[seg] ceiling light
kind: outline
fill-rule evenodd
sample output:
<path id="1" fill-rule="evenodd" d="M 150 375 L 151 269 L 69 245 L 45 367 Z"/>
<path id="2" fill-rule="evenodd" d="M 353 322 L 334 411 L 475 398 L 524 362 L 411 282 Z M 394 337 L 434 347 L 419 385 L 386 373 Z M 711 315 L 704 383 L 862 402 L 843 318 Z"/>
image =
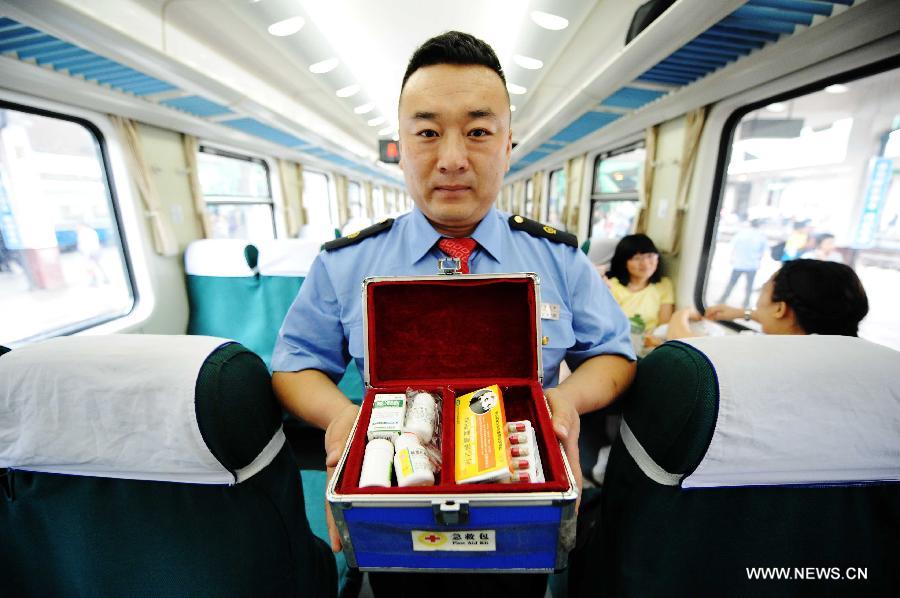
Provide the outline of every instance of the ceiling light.
<path id="1" fill-rule="evenodd" d="M 537 59 L 522 55 L 517 54 L 513 56 L 514 62 L 521 67 L 527 69 L 532 70 L 536 70 L 542 68 L 543 62 Z"/>
<path id="2" fill-rule="evenodd" d="M 563 17 L 540 11 L 531 11 L 531 19 L 538 25 L 546 29 L 555 31 L 564 29 L 568 26 L 569 21 Z"/>
<path id="3" fill-rule="evenodd" d="M 378 135 L 381 136 L 385 136 L 389 135 L 394 132 L 394 127 L 392 126 L 388 126 L 378 131 Z"/>
<path id="4" fill-rule="evenodd" d="M 516 110 L 516 106 L 514 105 L 510 105 L 510 108 L 511 112 L 515 112 Z"/>
<path id="5" fill-rule="evenodd" d="M 313 64 L 309 66 L 309 70 L 313 73 L 318 74 L 325 74 L 335 69 L 340 63 L 339 59 L 334 57 Z"/>
<path id="6" fill-rule="evenodd" d="M 350 97 L 356 94 L 360 91 L 360 85 L 357 84 L 353 84 L 337 90 L 335 94 L 339 97 L 344 98 Z"/>
<path id="7" fill-rule="evenodd" d="M 508 82 L 506 86 L 510 94 L 517 95 L 521 95 L 527 93 L 527 88 Z"/>
<path id="8" fill-rule="evenodd" d="M 362 105 L 361 105 L 354 108 L 354 112 L 357 114 L 365 114 L 373 110 L 375 106 L 373 103 L 367 103 Z"/>
<path id="9" fill-rule="evenodd" d="M 370 119 L 370 120 L 366 121 L 369 126 L 376 126 L 380 125 L 386 121 L 385 117 L 381 116 Z"/>
<path id="10" fill-rule="evenodd" d="M 780 102 L 776 102 L 766 106 L 766 110 L 777 113 L 784 112 L 787 108 L 785 104 Z"/>
<path id="11" fill-rule="evenodd" d="M 850 90 L 846 85 L 838 84 L 833 84 L 828 86 L 824 90 L 825 92 L 833 94 L 841 94 Z"/>
<path id="12" fill-rule="evenodd" d="M 269 25 L 268 31 L 271 35 L 281 37 L 291 35 L 300 31 L 305 24 L 305 19 L 301 16 L 295 16 Z"/>

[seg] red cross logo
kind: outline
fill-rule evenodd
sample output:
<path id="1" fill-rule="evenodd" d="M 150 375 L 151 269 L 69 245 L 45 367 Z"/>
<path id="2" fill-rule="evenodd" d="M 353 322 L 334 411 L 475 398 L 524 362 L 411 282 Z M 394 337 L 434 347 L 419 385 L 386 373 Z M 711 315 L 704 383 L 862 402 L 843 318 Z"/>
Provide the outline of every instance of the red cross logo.
<path id="1" fill-rule="evenodd" d="M 441 537 L 431 534 L 432 535 L 425 536 L 421 539 L 434 543 L 441 539 Z"/>

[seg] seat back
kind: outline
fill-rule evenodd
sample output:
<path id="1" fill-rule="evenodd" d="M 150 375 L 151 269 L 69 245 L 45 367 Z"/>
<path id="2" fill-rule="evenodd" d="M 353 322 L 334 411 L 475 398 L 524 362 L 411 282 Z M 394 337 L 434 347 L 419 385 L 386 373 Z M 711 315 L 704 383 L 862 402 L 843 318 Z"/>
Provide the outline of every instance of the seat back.
<path id="1" fill-rule="evenodd" d="M 306 517 L 300 476 L 281 429 L 280 409 L 272 393 L 268 370 L 258 357 L 237 343 L 208 337 L 134 335 L 64 337 L 0 353 L 0 504 L 0 570 L 5 594 L 19 596 L 81 595 L 276 596 L 337 595 L 335 560 L 327 546 L 313 535 Z"/>
<path id="2" fill-rule="evenodd" d="M 283 321 L 319 250 L 319 242 L 298 239 L 282 239 L 251 242 L 235 239 L 205 239 L 192 242 L 185 251 L 185 265 L 190 312 L 188 326 L 188 334 L 217 336 L 236 340 L 257 354 L 270 366 L 273 349 Z M 351 362 L 338 386 L 351 400 L 358 403 L 362 400 L 364 386 L 356 366 Z"/>
<path id="3" fill-rule="evenodd" d="M 889 556 L 900 552 L 900 414 L 900 353 L 855 338 L 818 336 L 766 336 L 709 338 L 664 344 L 639 363 L 637 377 L 624 403 L 621 433 L 612 450 L 604 482 L 601 516 L 586 538 L 569 580 L 574 595 L 698 596 L 703 595 L 896 595 L 900 577 Z M 792 579 L 759 580 L 759 567 L 777 567 Z M 868 579 L 854 582 L 858 567 Z"/>

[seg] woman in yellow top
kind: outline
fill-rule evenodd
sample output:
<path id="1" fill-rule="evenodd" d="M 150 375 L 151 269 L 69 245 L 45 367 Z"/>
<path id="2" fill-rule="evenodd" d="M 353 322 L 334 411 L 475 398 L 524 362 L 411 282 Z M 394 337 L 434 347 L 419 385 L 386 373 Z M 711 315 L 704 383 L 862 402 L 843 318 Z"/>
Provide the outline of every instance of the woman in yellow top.
<path id="1" fill-rule="evenodd" d="M 674 310 L 674 294 L 672 282 L 668 277 L 662 277 L 659 266 L 659 252 L 650 238 L 643 234 L 636 234 L 623 237 L 616 247 L 609 269 L 606 274 L 608 284 L 614 297 L 632 323 L 632 333 L 651 333 L 658 325 L 668 323 Z"/>

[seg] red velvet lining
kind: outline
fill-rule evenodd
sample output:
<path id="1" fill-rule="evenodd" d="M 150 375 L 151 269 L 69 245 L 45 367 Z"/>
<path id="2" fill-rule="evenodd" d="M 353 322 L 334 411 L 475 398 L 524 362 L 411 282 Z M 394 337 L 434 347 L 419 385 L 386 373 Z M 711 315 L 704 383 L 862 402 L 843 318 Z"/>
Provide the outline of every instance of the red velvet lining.
<path id="1" fill-rule="evenodd" d="M 371 386 L 376 388 L 415 383 L 438 387 L 451 379 L 458 383 L 473 379 L 498 378 L 532 379 L 537 377 L 537 340 L 534 287 L 530 278 L 485 280 L 456 277 L 447 281 L 383 281 L 367 285 L 368 367 Z"/>
<path id="2" fill-rule="evenodd" d="M 368 390 L 364 399 L 357 425 L 337 489 L 340 494 L 438 494 L 453 493 L 476 494 L 498 492 L 522 492 L 565 491 L 569 487 L 561 455 L 561 448 L 553 432 L 549 413 L 540 385 L 535 381 L 490 378 L 478 382 L 468 381 L 457 386 L 417 386 L 416 390 L 426 390 L 442 396 L 442 423 L 441 438 L 442 468 L 436 479 L 436 486 L 423 487 L 359 488 L 358 484 L 366 442 L 366 434 L 375 393 L 394 393 L 405 392 L 406 387 L 388 387 Z M 546 482 L 542 483 L 492 483 L 456 484 L 454 480 L 455 460 L 454 449 L 454 421 L 455 397 L 492 384 L 499 384 L 503 393 L 507 421 L 530 420 L 535 427 Z"/>
<path id="3" fill-rule="evenodd" d="M 381 281 L 367 285 L 368 364 L 371 388 L 367 390 L 351 445 L 337 488 L 340 494 L 480 494 L 484 493 L 565 491 L 569 488 L 559 444 L 553 432 L 550 417 L 537 376 L 536 294 L 531 278 L 501 278 L 490 280 L 455 277 L 450 280 Z M 374 394 L 405 392 L 408 387 L 427 390 L 443 396 L 441 437 L 442 469 L 436 477 L 436 485 L 427 487 L 358 488 Z M 528 419 L 535 427 L 545 478 L 545 483 L 486 484 L 456 484 L 454 480 L 454 421 L 455 397 L 497 383 L 503 391 L 507 421 Z"/>

